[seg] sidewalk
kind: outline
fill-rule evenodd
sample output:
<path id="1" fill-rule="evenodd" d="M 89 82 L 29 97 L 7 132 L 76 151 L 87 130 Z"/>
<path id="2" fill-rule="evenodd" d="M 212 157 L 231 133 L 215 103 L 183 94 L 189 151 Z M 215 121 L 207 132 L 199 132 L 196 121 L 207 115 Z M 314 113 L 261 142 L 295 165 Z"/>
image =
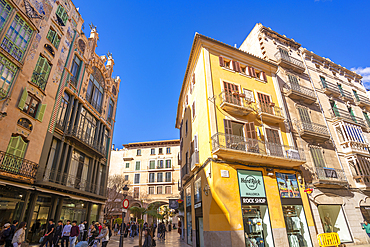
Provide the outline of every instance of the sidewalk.
<path id="1" fill-rule="evenodd" d="M 170 232 L 166 232 L 166 240 L 160 240 L 158 241 L 157 237 L 155 238 L 157 247 L 161 247 L 165 246 L 170 247 L 189 247 L 189 245 L 185 244 L 186 243 L 180 241 L 180 236 L 177 231 L 178 230 L 174 230 Z M 124 238 L 123 247 L 131 247 L 138 246 L 139 241 L 139 237 L 137 235 L 134 239 L 130 238 Z M 108 247 L 118 247 L 119 245 L 119 236 L 112 236 L 107 246 Z M 143 235 L 143 239 L 142 243 L 144 243 L 144 237 Z"/>

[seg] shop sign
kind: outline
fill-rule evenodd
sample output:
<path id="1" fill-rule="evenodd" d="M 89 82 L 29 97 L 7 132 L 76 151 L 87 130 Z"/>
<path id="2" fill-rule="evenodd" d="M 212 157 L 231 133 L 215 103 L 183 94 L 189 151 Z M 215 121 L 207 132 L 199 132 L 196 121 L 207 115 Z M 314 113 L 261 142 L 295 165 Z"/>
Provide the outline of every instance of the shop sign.
<path id="1" fill-rule="evenodd" d="M 179 208 L 179 204 L 177 199 L 169 199 L 169 208 L 172 209 L 177 209 Z"/>
<path id="2" fill-rule="evenodd" d="M 267 204 L 266 196 L 265 191 L 262 173 L 258 171 L 238 170 L 238 175 L 240 194 L 242 200 L 242 204 Z"/>
<path id="3" fill-rule="evenodd" d="M 194 209 L 200 208 L 202 205 L 202 204 L 200 201 L 198 204 L 197 202 L 194 206 Z"/>
<path id="4" fill-rule="evenodd" d="M 335 169 L 328 168 L 324 168 L 325 176 L 328 178 L 333 178 L 337 179 L 338 178 L 337 173 L 335 170 Z"/>
<path id="5" fill-rule="evenodd" d="M 301 198 L 300 195 L 298 183 L 297 179 L 295 174 L 280 173 L 276 173 L 276 177 L 280 194 L 281 198 Z"/>

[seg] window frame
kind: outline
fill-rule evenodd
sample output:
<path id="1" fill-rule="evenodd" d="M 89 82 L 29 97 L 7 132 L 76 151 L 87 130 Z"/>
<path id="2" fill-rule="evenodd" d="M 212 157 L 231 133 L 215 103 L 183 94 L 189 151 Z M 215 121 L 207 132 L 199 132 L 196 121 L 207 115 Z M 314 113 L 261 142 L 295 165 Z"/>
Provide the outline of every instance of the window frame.
<path id="1" fill-rule="evenodd" d="M 135 171 L 140 171 L 141 169 L 141 162 L 140 161 L 136 161 L 135 164 Z"/>
<path id="2" fill-rule="evenodd" d="M 134 178 L 134 184 L 140 184 L 140 173 L 135 173 Z"/>
<path id="3" fill-rule="evenodd" d="M 57 51 L 58 49 L 60 44 L 61 38 L 58 33 L 54 29 L 50 28 L 49 29 L 47 36 L 46 36 L 47 38 L 54 47 Z"/>

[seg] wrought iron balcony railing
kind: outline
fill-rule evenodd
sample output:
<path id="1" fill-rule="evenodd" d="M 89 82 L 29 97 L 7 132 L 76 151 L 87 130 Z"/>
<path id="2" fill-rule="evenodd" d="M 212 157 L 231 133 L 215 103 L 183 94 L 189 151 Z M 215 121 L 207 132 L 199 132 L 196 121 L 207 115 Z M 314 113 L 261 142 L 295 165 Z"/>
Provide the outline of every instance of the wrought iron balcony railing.
<path id="1" fill-rule="evenodd" d="M 213 152 L 221 148 L 225 149 L 243 151 L 241 152 L 259 154 L 267 156 L 284 158 L 287 159 L 299 160 L 304 161 L 305 159 L 304 150 L 302 149 L 291 146 L 283 145 L 275 143 L 262 141 L 263 140 L 252 139 L 241 136 L 234 135 L 222 133 L 218 132 L 211 137 L 212 147 Z"/>
<path id="2" fill-rule="evenodd" d="M 357 94 L 355 97 L 355 102 L 359 105 L 363 105 L 370 106 L 370 101 L 367 97 Z"/>
<path id="3" fill-rule="evenodd" d="M 341 109 L 335 108 L 330 108 L 329 111 L 331 115 L 332 118 L 336 118 L 341 119 L 345 121 L 350 121 L 348 122 L 354 123 L 360 125 L 364 127 L 366 127 L 365 121 L 362 119 L 353 115 L 352 115 L 347 111 Z"/>
<path id="4" fill-rule="evenodd" d="M 278 118 L 284 119 L 283 112 L 282 113 L 282 108 L 277 106 L 276 107 L 274 103 L 263 103 L 259 102 L 257 105 L 258 111 L 260 114 L 272 116 Z"/>
<path id="5" fill-rule="evenodd" d="M 292 67 L 293 70 L 298 70 L 301 72 L 305 70 L 305 68 L 303 62 L 298 59 L 294 58 L 293 57 L 283 53 L 281 51 L 277 51 L 279 52 L 275 53 L 275 58 L 276 58 L 279 65 Z"/>
<path id="6" fill-rule="evenodd" d="M 41 90 L 45 91 L 46 83 L 47 85 L 47 80 L 45 80 L 43 74 L 45 73 L 40 74 L 40 73 L 33 72 L 33 74 L 31 78 L 31 81 L 38 86 Z"/>
<path id="7" fill-rule="evenodd" d="M 305 132 L 303 131 L 313 132 L 317 134 L 322 135 L 329 136 L 329 132 L 327 128 L 327 126 L 315 123 L 309 123 L 301 121 L 297 121 L 299 129 L 298 129 L 300 133 Z"/>
<path id="8" fill-rule="evenodd" d="M 93 95 L 87 93 L 86 95 L 86 99 L 91 105 L 92 106 L 100 113 L 102 112 L 102 107 L 101 102 L 96 101 L 93 99 Z"/>
<path id="9" fill-rule="evenodd" d="M 161 180 L 155 179 L 147 179 L 147 183 L 151 184 L 154 183 L 152 184 L 163 183 L 174 183 L 175 181 L 174 179 L 170 178 L 162 178 Z"/>
<path id="10" fill-rule="evenodd" d="M 316 98 L 316 96 L 313 90 L 310 88 L 300 85 L 297 83 L 286 83 L 293 92 L 297 92 L 308 97 L 315 98 Z"/>
<path id="11" fill-rule="evenodd" d="M 182 179 L 186 179 L 189 175 L 190 174 L 190 170 L 189 163 L 187 163 L 182 167 L 181 168 L 181 177 Z"/>
<path id="12" fill-rule="evenodd" d="M 341 95 L 341 97 L 345 99 L 345 100 L 349 100 L 353 101 L 354 100 L 353 96 L 349 91 L 339 88 Z"/>
<path id="13" fill-rule="evenodd" d="M 322 79 L 321 84 L 321 86 L 325 93 L 330 95 L 333 94 L 334 96 L 338 96 L 342 94 L 341 93 L 337 84 L 332 83 L 324 80 L 324 82 Z"/>
<path id="14" fill-rule="evenodd" d="M 238 92 L 228 92 L 222 91 L 219 96 L 220 101 L 220 105 L 224 110 L 229 111 L 227 110 L 232 111 L 238 114 L 246 115 L 250 112 L 254 110 L 254 104 L 251 99 L 247 98 L 249 97 L 243 94 L 239 94 Z"/>
<path id="15" fill-rule="evenodd" d="M 342 169 L 338 169 L 323 167 L 315 167 L 316 171 L 317 179 L 322 180 L 326 180 L 342 182 L 347 182 L 346 176 L 344 171 Z"/>
<path id="16" fill-rule="evenodd" d="M 55 171 L 54 169 L 46 169 L 45 172 L 43 179 L 44 182 L 51 182 L 60 185 L 75 189 L 86 192 L 102 196 L 105 196 L 105 189 L 103 185 L 97 184 L 82 178 L 75 175 L 67 174 L 63 172 L 63 173 L 59 171 Z"/>
<path id="17" fill-rule="evenodd" d="M 16 175 L 15 178 L 18 178 L 22 179 L 22 177 L 26 178 L 27 179 L 35 179 L 36 174 L 38 166 L 38 164 L 20 157 L 1 151 L 0 152 L 0 172 L 5 173 Z"/>

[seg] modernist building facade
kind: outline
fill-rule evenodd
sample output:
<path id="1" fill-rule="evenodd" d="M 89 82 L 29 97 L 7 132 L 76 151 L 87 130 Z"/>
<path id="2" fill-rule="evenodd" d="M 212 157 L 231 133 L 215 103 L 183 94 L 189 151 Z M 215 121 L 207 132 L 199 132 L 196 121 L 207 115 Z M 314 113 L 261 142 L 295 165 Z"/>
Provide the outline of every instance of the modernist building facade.
<path id="1" fill-rule="evenodd" d="M 180 167 L 178 163 L 179 146 L 180 140 L 164 140 L 162 141 L 141 142 L 125 144 L 123 149 L 115 150 L 111 152 L 110 170 L 108 174 L 112 175 L 117 174 L 123 175 L 130 188 L 129 198 L 131 206 L 137 206 L 144 207 L 152 203 L 157 202 L 164 205 L 169 204 L 169 199 L 180 199 L 179 191 Z M 126 216 L 125 221 L 133 220 L 135 216 L 129 212 Z M 177 223 L 177 216 L 170 219 L 173 223 Z"/>
<path id="2" fill-rule="evenodd" d="M 316 231 L 308 197 L 306 193 L 300 166 L 306 162 L 305 154 L 300 142 L 295 138 L 286 122 L 288 116 L 281 97 L 277 78 L 278 64 L 196 33 L 193 43 L 179 99 L 176 123 L 176 127 L 180 129 L 180 152 L 179 161 L 181 165 L 182 192 L 185 203 L 185 241 L 192 246 L 287 246 L 302 243 L 302 246 L 316 246 Z"/>
<path id="3" fill-rule="evenodd" d="M 281 95 L 289 117 L 287 123 L 294 138 L 301 139 L 308 160 L 301 168 L 309 187 L 313 188 L 313 193 L 309 195 L 316 226 L 317 233 L 328 232 L 338 232 L 342 242 L 348 245 L 365 244 L 368 238 L 358 222 L 369 219 L 368 178 L 369 174 L 369 133 L 370 121 L 369 117 L 370 103 L 365 89 L 361 81 L 361 76 L 346 68 L 303 48 L 299 43 L 257 23 L 239 49 L 255 54 L 278 64 L 279 68 L 277 75 L 280 90 L 276 91 Z"/>
<path id="4" fill-rule="evenodd" d="M 0 53 L 1 59 L 0 106 L 0 164 L 1 195 L 0 224 L 14 220 L 27 221 L 27 239 L 32 242 L 37 242 L 44 233 L 48 218 L 61 219 L 98 220 L 105 200 L 105 187 L 108 171 L 110 144 L 113 130 L 116 105 L 120 80 L 112 78 L 112 74 L 114 62 L 111 55 L 99 57 L 95 52 L 98 38 L 97 29 L 93 27 L 89 38 L 82 33 L 83 19 L 71 1 L 38 1 L 30 0 L 7 1 L 0 2 L 2 15 L 0 39 L 1 43 Z"/>

